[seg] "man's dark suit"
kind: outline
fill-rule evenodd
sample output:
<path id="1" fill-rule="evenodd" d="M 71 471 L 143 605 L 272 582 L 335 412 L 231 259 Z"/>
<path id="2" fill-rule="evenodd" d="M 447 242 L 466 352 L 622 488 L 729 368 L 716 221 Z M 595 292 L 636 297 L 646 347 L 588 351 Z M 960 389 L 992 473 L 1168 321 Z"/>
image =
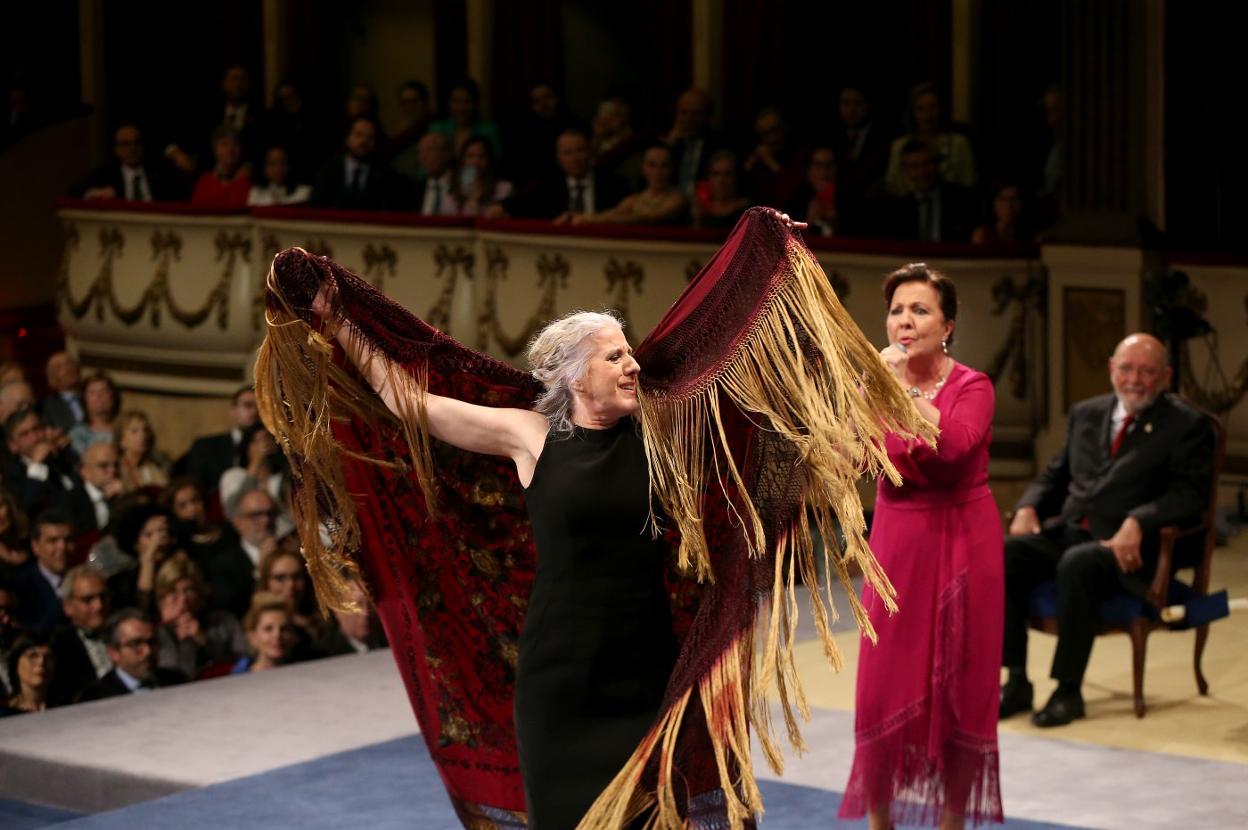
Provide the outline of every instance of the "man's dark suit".
<path id="1" fill-rule="evenodd" d="M 132 693 L 118 675 L 117 670 L 113 669 L 87 688 L 79 699 L 84 702 L 125 695 Z M 150 688 L 155 689 L 182 684 L 186 682 L 186 677 L 176 670 L 157 667 L 153 671 L 153 678 L 144 685 Z"/>
<path id="2" fill-rule="evenodd" d="M 74 534 L 79 535 L 105 532 L 113 525 L 116 514 L 116 500 L 106 500 L 109 507 L 109 522 L 103 526 L 99 524 L 95 506 L 83 482 L 79 479 L 73 489 L 62 493 L 56 503 L 56 507 L 65 512 L 72 518 Z"/>
<path id="3" fill-rule="evenodd" d="M 942 181 L 936 188 L 940 195 L 939 232 L 941 242 L 966 242 L 970 240 L 975 221 L 975 201 L 972 192 L 968 189 Z M 890 198 L 886 204 L 885 226 L 888 233 L 895 238 L 906 240 L 925 240 L 920 225 L 921 218 L 920 197 L 916 194 L 909 194 L 905 196 Z"/>
<path id="4" fill-rule="evenodd" d="M 144 163 L 142 166 L 143 176 L 152 200 L 157 201 L 174 201 L 188 198 L 188 189 L 184 180 L 174 171 L 160 164 Z M 116 198 L 122 199 L 126 198 L 126 179 L 120 162 L 114 161 L 98 168 L 70 191 L 73 195 L 81 197 L 89 190 L 97 188 L 110 187 L 116 192 Z"/>
<path id="5" fill-rule="evenodd" d="M 21 508 L 32 519 L 49 507 L 59 506 L 71 490 L 82 485 L 77 473 L 80 461 L 71 449 L 66 448 L 55 454 L 48 456 L 43 462 L 48 468 L 46 478 L 42 480 L 30 477 L 26 463 L 20 456 L 6 453 L 2 474 L 5 487 L 16 497 Z"/>
<path id="6" fill-rule="evenodd" d="M 553 219 L 569 211 L 572 202 L 566 174 L 561 173 L 556 177 L 548 178 L 536 192 L 522 198 L 517 198 L 508 211 L 516 216 L 531 218 Z M 614 207 L 629 194 L 628 186 L 617 176 L 604 170 L 594 170 L 589 175 L 593 182 L 593 212 L 599 213 Z"/>
<path id="7" fill-rule="evenodd" d="M 313 206 L 338 209 L 383 211 L 402 208 L 401 183 L 388 167 L 376 161 L 368 162 L 368 172 L 362 190 L 356 190 L 348 186 L 346 175 L 346 156 L 340 154 L 322 167 L 315 180 L 311 202 Z"/>
<path id="8" fill-rule="evenodd" d="M 44 397 L 40 405 L 41 420 L 44 424 L 56 427 L 67 432 L 79 422 L 71 405 L 64 399 L 60 393 L 53 392 Z M 79 401 L 81 406 L 81 397 Z"/>
<path id="9" fill-rule="evenodd" d="M 51 644 L 56 663 L 54 676 L 53 699 L 65 702 L 71 702 L 78 699 L 85 689 L 97 681 L 96 670 L 75 626 L 71 623 L 57 627 L 52 633 Z"/>
<path id="10" fill-rule="evenodd" d="M 1098 625 L 1098 599 L 1126 590 L 1141 596 L 1156 566 L 1159 528 L 1169 524 L 1184 524 L 1197 520 L 1207 501 L 1214 439 L 1204 415 L 1177 398 L 1163 394 L 1152 406 L 1138 415 L 1115 455 L 1111 455 L 1111 425 L 1117 397 L 1110 393 L 1076 404 L 1069 413 L 1066 445 L 1024 494 L 1017 506 L 1035 508 L 1045 528 L 1040 535 L 1008 537 L 1005 544 L 1006 608 L 1003 665 L 1018 668 L 1026 666 L 1026 619 L 1029 593 L 1039 584 L 1057 577 L 1059 637 L 1051 677 L 1074 684 L 1081 683 Z M 1135 517 L 1143 531 L 1142 567 L 1130 575 L 1121 573 L 1112 552 L 1098 542 L 1113 537 L 1127 516 Z"/>
<path id="11" fill-rule="evenodd" d="M 209 562 L 206 575 L 210 590 L 212 607 L 228 611 L 241 619 L 248 611 L 255 586 L 255 565 L 235 536 L 232 544 L 219 547 Z"/>
<path id="12" fill-rule="evenodd" d="M 244 461 L 240 456 L 240 447 L 235 443 L 232 432 L 225 432 L 196 438 L 186 455 L 177 463 L 175 472 L 195 478 L 208 494 L 215 493 L 218 489 L 221 476 L 226 470 Z"/>
<path id="13" fill-rule="evenodd" d="M 15 582 L 20 600 L 19 613 L 19 622 L 23 628 L 41 632 L 48 632 L 67 621 L 59 595 L 42 573 L 35 558 L 31 557 L 17 572 Z"/>

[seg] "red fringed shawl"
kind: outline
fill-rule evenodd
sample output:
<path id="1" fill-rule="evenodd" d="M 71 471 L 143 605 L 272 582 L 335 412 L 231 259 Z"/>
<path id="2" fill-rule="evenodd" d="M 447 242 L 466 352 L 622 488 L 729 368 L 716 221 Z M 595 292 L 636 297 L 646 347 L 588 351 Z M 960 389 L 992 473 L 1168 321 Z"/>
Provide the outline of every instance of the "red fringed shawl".
<path id="1" fill-rule="evenodd" d="M 647 808 L 661 827 L 679 827 L 712 813 L 736 826 L 763 809 L 751 767 L 749 731 L 753 727 L 773 769 L 782 764 L 764 695 L 777 687 L 791 740 L 800 747 L 796 713 L 807 714 L 791 653 L 797 624 L 796 579 L 816 585 L 811 521 L 824 539 L 829 568 L 846 583 L 855 563 L 885 598 L 893 593 L 862 538 L 862 514 L 854 482 L 864 472 L 896 475 L 881 449 L 886 431 L 935 438 L 838 301 L 810 251 L 769 211 L 754 208 L 635 352 L 641 367 L 641 418 L 654 495 L 676 526 L 669 531 L 674 553 L 669 585 L 681 649 L 657 723 L 579 826 L 613 830 Z M 465 828 L 524 827 L 524 802 L 515 744 L 512 704 L 517 648 L 537 555 L 511 460 L 467 453 L 428 438 L 420 403 L 425 391 L 488 406 L 531 407 L 540 386 L 526 373 L 455 343 L 329 260 L 292 248 L 276 256 L 268 284 L 269 331 L 256 364 L 256 385 L 263 416 L 290 457 L 296 483 L 294 506 L 309 567 L 323 604 L 339 605 L 345 578 L 361 570 L 380 614 L 426 742 Z M 409 401 L 401 419 L 390 412 L 321 334 L 309 307 L 322 279 L 337 285 L 334 317 L 351 320 Z M 840 666 L 821 592 L 813 589 L 811 609 L 833 666 Z M 768 614 L 763 639 L 755 643 L 758 613 Z M 870 627 L 850 590 L 859 625 Z"/>

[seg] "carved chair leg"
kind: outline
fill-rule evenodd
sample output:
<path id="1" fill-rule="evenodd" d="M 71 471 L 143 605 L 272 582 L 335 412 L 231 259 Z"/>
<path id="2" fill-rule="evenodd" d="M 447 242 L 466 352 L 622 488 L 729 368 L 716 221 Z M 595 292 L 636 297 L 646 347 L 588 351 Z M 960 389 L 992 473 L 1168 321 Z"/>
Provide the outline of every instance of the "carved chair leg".
<path id="1" fill-rule="evenodd" d="M 1137 718 L 1143 718 L 1146 711 L 1143 690 L 1143 684 L 1147 639 L 1149 632 L 1149 622 L 1143 618 L 1137 618 L 1130 624 L 1129 633 L 1132 645 L 1133 671 L 1133 693 L 1134 711 Z"/>
<path id="2" fill-rule="evenodd" d="M 1203 653 L 1208 635 L 1209 625 L 1200 625 L 1196 630 L 1194 657 L 1194 667 L 1197 687 L 1200 695 L 1208 695 L 1208 683 L 1203 673 L 1202 663 Z"/>

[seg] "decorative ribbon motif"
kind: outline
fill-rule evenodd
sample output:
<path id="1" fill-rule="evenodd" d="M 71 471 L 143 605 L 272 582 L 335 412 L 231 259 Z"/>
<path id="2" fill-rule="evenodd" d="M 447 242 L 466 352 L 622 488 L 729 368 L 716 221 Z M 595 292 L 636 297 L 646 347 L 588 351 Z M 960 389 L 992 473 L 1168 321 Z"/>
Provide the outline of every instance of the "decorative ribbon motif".
<path id="1" fill-rule="evenodd" d="M 499 319 L 497 295 L 499 282 L 507 278 L 510 260 L 499 245 L 486 245 L 487 266 L 485 276 L 485 287 L 481 312 L 478 318 L 478 348 L 485 350 L 492 338 L 507 356 L 514 357 L 522 351 L 531 339 L 556 314 L 558 290 L 566 287 L 571 266 L 562 254 L 540 254 L 536 264 L 538 275 L 537 286 L 541 292 L 538 306 L 517 335 L 508 335 L 503 329 Z"/>

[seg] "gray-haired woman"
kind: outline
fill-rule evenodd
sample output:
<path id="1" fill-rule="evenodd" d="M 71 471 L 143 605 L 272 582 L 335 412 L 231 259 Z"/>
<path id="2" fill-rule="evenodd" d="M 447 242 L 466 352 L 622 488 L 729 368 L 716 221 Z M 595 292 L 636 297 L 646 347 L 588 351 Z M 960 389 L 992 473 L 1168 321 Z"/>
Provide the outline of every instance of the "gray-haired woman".
<path id="1" fill-rule="evenodd" d="M 424 404 L 430 435 L 462 449 L 512 458 L 519 475 L 540 558 L 519 648 L 515 703 L 516 727 L 530 828 L 573 828 L 624 764 L 654 722 L 677 653 L 662 579 L 667 546 L 649 532 L 648 470 L 644 446 L 632 416 L 638 410 L 637 379 L 640 370 L 617 317 L 580 311 L 549 324 L 531 343 L 527 356 L 532 373 L 546 388 L 532 410 L 484 407 L 428 393 Z M 413 408 L 389 382 L 386 370 L 347 322 L 335 337 L 391 410 L 401 416 Z M 316 314 L 330 319 L 330 304 L 322 292 L 312 307 Z"/>

